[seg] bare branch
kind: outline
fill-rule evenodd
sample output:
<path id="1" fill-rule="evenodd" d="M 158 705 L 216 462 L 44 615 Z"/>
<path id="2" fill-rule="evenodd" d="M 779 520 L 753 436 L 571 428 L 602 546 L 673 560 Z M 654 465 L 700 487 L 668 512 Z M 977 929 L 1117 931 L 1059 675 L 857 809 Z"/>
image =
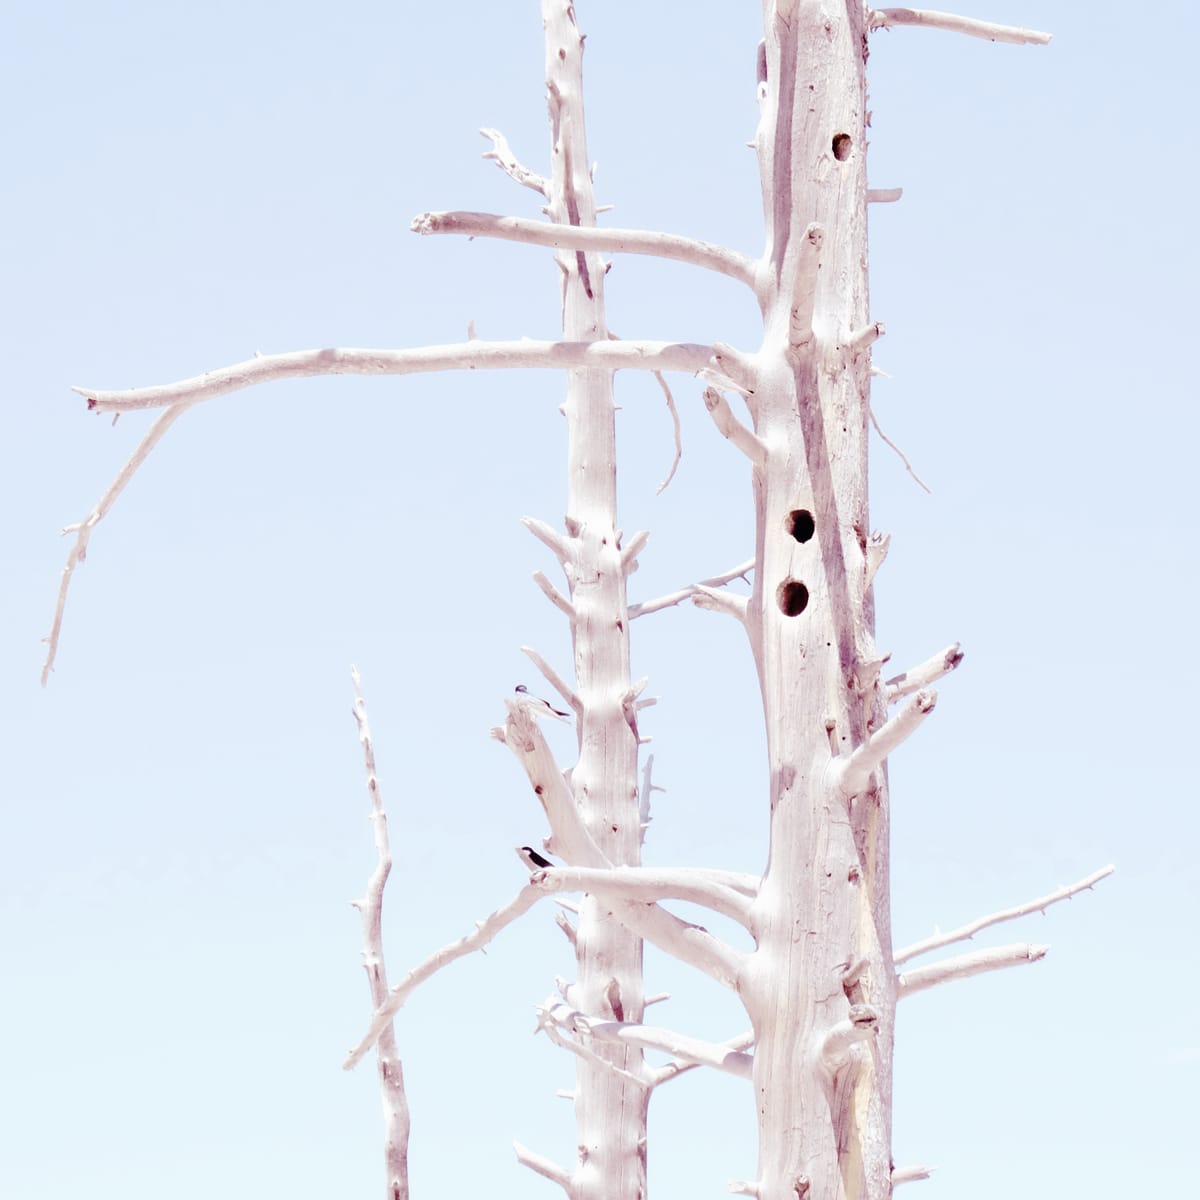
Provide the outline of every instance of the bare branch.
<path id="1" fill-rule="evenodd" d="M 712 1065 L 697 1058 L 680 1057 L 653 1072 L 650 1086 L 657 1087 L 701 1066 Z M 754 1045 L 755 1036 L 752 1030 L 715 1045 L 714 1049 L 723 1059 L 731 1052 L 745 1051 Z"/>
<path id="2" fill-rule="evenodd" d="M 893 1187 L 910 1182 L 928 1179 L 936 1168 L 922 1165 L 914 1165 L 909 1167 L 899 1168 L 894 1168 L 891 1174 L 891 1182 Z"/>
<path id="3" fill-rule="evenodd" d="M 76 540 L 70 551 L 60 579 L 60 583 L 51 630 L 44 640 L 48 648 L 41 675 L 41 686 L 46 686 L 56 658 L 68 594 L 75 567 L 85 560 L 89 539 L 94 529 L 107 514 L 130 480 L 171 426 L 191 404 L 182 402 L 170 407 L 157 418 L 87 518 L 78 524 L 68 526 L 63 530 L 63 534 L 76 533 Z"/>
<path id="4" fill-rule="evenodd" d="M 871 533 L 865 551 L 866 563 L 864 588 L 869 589 L 878 570 L 886 558 L 890 544 L 890 533 Z"/>
<path id="5" fill-rule="evenodd" d="M 711 359 L 706 365 L 707 369 L 731 381 L 735 389 L 748 396 L 753 395 L 758 385 L 758 369 L 754 356 L 746 354 L 723 342 L 714 342 L 711 351 Z"/>
<path id="6" fill-rule="evenodd" d="M 857 354 L 868 348 L 886 332 L 883 322 L 876 321 L 860 329 L 852 331 L 842 343 L 842 348 L 845 353 L 852 355 Z"/>
<path id="7" fill-rule="evenodd" d="M 641 786 L 639 792 L 639 818 L 641 843 L 644 845 L 648 827 L 652 820 L 651 811 L 651 795 L 654 791 L 665 792 L 665 789 L 652 783 L 652 772 L 654 760 L 654 754 L 649 754 L 643 766 Z"/>
<path id="8" fill-rule="evenodd" d="M 569 686 L 535 649 L 522 645 L 521 650 L 534 664 L 545 678 L 574 712 L 581 713 L 582 707 L 578 697 Z"/>
<path id="9" fill-rule="evenodd" d="M 491 140 L 493 144 L 492 150 L 484 153 L 483 158 L 495 161 L 500 169 L 516 182 L 539 193 L 545 198 L 549 198 L 549 185 L 543 177 L 531 171 L 520 163 L 512 152 L 506 139 L 499 131 L 489 128 L 480 129 L 481 135 Z"/>
<path id="10" fill-rule="evenodd" d="M 1052 39 L 1050 34 L 1033 30 L 987 22 L 938 11 L 903 8 L 891 8 L 880 10 L 869 10 L 868 27 L 871 31 L 904 25 L 929 27 L 959 33 L 991 41 L 1018 45 L 1025 44 L 1047 44 Z"/>
<path id="11" fill-rule="evenodd" d="M 363 751 L 367 786 L 371 802 L 371 818 L 377 854 L 377 866 L 369 878 L 364 899 L 355 903 L 361 914 L 364 940 L 363 961 L 368 980 L 373 1010 L 379 1010 L 387 1001 L 388 989 L 382 937 L 382 908 L 384 891 L 392 864 L 387 827 L 387 818 L 379 785 L 367 711 L 357 670 L 351 670 L 355 696 L 353 713 Z M 401 1061 L 397 1047 L 393 1022 L 389 1019 L 379 1033 L 376 1050 L 385 1128 L 385 1165 L 388 1195 L 393 1200 L 406 1200 L 409 1194 L 407 1162 L 410 1122 Z"/>
<path id="12" fill-rule="evenodd" d="M 650 536 L 649 531 L 643 530 L 633 533 L 628 542 L 621 550 L 621 568 L 627 574 L 631 573 L 636 567 L 636 557 L 646 545 Z"/>
<path id="13" fill-rule="evenodd" d="M 867 203 L 892 203 L 897 202 L 901 199 L 903 190 L 902 188 L 892 188 L 888 189 L 868 189 L 867 194 Z"/>
<path id="14" fill-rule="evenodd" d="M 968 953 L 900 974 L 897 981 L 898 997 L 902 998 L 946 982 L 996 970 L 1040 960 L 1050 950 L 1048 945 L 1027 944 L 1021 943 Z"/>
<path id="15" fill-rule="evenodd" d="M 964 656 L 960 643 L 957 642 L 913 668 L 887 680 L 885 684 L 887 701 L 890 703 L 929 685 L 953 671 L 960 665 Z"/>
<path id="16" fill-rule="evenodd" d="M 667 406 L 672 419 L 675 451 L 674 459 L 666 476 L 656 489 L 656 495 L 660 495 L 671 482 L 681 460 L 682 452 L 681 425 L 679 414 L 672 393 L 663 373 L 657 371 L 653 373 L 665 395 Z"/>
<path id="17" fill-rule="evenodd" d="M 208 399 L 258 385 L 284 379 L 338 375 L 404 375 L 459 370 L 593 367 L 601 369 L 677 370 L 693 374 L 709 366 L 715 348 L 696 344 L 643 341 L 548 342 L 523 339 L 509 342 L 479 341 L 404 349 L 330 348 L 264 355 L 167 385 L 115 391 L 75 388 L 93 410 L 115 412 L 168 406 Z"/>
<path id="18" fill-rule="evenodd" d="M 738 578 L 744 578 L 755 567 L 755 561 L 751 559 L 727 571 L 659 598 L 630 606 L 628 611 L 631 619 L 646 615 L 678 604 L 692 597 L 698 587 L 716 588 L 721 587 Z"/>
<path id="19" fill-rule="evenodd" d="M 571 621 L 575 621 L 576 613 L 573 604 L 560 592 L 554 586 L 547 576 L 540 570 L 533 573 L 532 578 L 544 595 Z"/>
<path id="20" fill-rule="evenodd" d="M 621 899 L 635 901 L 674 899 L 697 904 L 730 918 L 746 928 L 750 926 L 750 902 L 746 897 L 700 868 L 675 869 L 619 866 L 607 869 L 566 868 L 550 868 L 534 873 L 530 881 L 548 891 L 581 891 L 615 900 Z"/>
<path id="21" fill-rule="evenodd" d="M 571 1175 L 569 1171 L 551 1160 L 528 1149 L 518 1142 L 514 1141 L 513 1145 L 517 1161 L 543 1177 L 559 1185 L 570 1197 L 571 1191 Z"/>
<path id="22" fill-rule="evenodd" d="M 1092 889 L 1094 885 L 1114 872 L 1115 866 L 1110 864 L 1094 872 L 1085 878 L 1073 884 L 1061 887 L 1051 893 L 1029 902 L 985 916 L 949 932 L 937 934 L 906 947 L 895 954 L 893 962 L 898 966 L 916 957 L 962 940 L 970 940 L 978 932 L 993 925 L 1025 916 L 1037 912 L 1044 912 L 1051 905 L 1070 898 L 1082 891 Z"/>
<path id="23" fill-rule="evenodd" d="M 925 719 L 935 706 L 937 693 L 930 689 L 917 692 L 912 701 L 896 713 L 848 755 L 834 760 L 830 767 L 832 782 L 848 797 L 862 794 L 869 785 L 871 776 L 889 754 L 905 740 Z"/>
<path id="24" fill-rule="evenodd" d="M 856 1044 L 874 1039 L 878 1026 L 879 1014 L 875 1008 L 866 1004 L 851 1005 L 848 1016 L 828 1030 L 822 1040 L 820 1055 L 822 1064 L 831 1074 L 835 1074 L 843 1068 L 849 1060 L 852 1047 Z"/>
<path id="25" fill-rule="evenodd" d="M 402 981 L 391 988 L 385 1003 L 377 1009 L 364 1037 L 350 1052 L 343 1064 L 344 1069 L 352 1069 L 370 1049 L 414 990 L 429 978 L 450 963 L 490 943 L 501 930 L 526 912 L 545 894 L 542 889 L 527 884 L 508 904 L 477 923 L 473 932 L 442 948 L 411 970 Z"/>
<path id="26" fill-rule="evenodd" d="M 748 598 L 699 585 L 693 589 L 692 599 L 694 606 L 705 610 L 721 612 L 734 617 L 745 625 L 748 606 Z"/>
<path id="27" fill-rule="evenodd" d="M 931 489 L 916 473 L 907 457 L 895 442 L 890 439 L 883 431 L 871 406 L 868 406 L 868 413 L 872 424 L 880 438 L 885 442 L 901 460 L 906 470 L 918 485 L 928 494 L 932 494 Z"/>
<path id="28" fill-rule="evenodd" d="M 520 521 L 531 533 L 546 545 L 561 563 L 566 563 L 570 557 L 570 547 L 566 538 L 545 522 L 533 517 L 524 517 Z"/>
<path id="29" fill-rule="evenodd" d="M 755 466 L 760 466 L 765 459 L 766 449 L 761 440 L 734 415 L 727 401 L 715 387 L 707 387 L 703 394 L 703 401 L 719 432 L 747 456 Z"/>
<path id="30" fill-rule="evenodd" d="M 614 1075 L 641 1088 L 650 1086 L 648 1080 L 618 1066 L 593 1050 L 583 1042 L 566 1036 L 558 1028 L 558 1022 L 551 1017 L 549 1008 L 543 1007 L 539 1012 L 538 1029 L 546 1034 L 555 1045 L 610 1072 Z M 549 1004 L 551 1008 L 566 1008 L 551 997 Z"/>
<path id="31" fill-rule="evenodd" d="M 744 1079 L 751 1079 L 754 1058 L 729 1044 L 713 1043 L 671 1030 L 638 1023 L 596 1019 L 562 1004 L 553 1004 L 546 1012 L 546 1017 L 557 1025 L 578 1035 L 604 1041 L 634 1045 L 671 1054 L 692 1064 L 712 1067 Z"/>
<path id="32" fill-rule="evenodd" d="M 734 250 L 694 239 L 656 231 L 604 228 L 543 222 L 485 213 L 459 212 L 424 212 L 413 219 L 410 230 L 422 234 L 457 234 L 472 237 L 480 236 L 569 250 L 647 255 L 686 263 L 721 273 L 753 288 L 755 265 L 753 260 Z"/>

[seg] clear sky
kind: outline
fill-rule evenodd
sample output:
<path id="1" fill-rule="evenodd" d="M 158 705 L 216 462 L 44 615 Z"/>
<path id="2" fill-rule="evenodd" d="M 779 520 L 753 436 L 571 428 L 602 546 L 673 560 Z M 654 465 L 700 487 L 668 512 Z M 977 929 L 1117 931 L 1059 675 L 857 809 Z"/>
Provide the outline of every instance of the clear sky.
<path id="1" fill-rule="evenodd" d="M 512 896 L 525 877 L 510 848 L 547 832 L 513 760 L 487 736 L 515 682 L 538 683 L 519 645 L 570 668 L 564 623 L 528 578 L 554 566 L 518 520 L 563 513 L 562 381 L 548 374 L 295 382 L 219 399 L 184 416 L 96 534 L 76 583 L 50 688 L 37 681 L 66 543 L 57 530 L 86 516 L 150 420 L 92 418 L 68 387 L 163 383 L 266 351 L 421 343 L 556 334 L 559 284 L 549 250 L 410 235 L 413 214 L 452 207 L 536 216 L 536 198 L 481 159 L 480 126 L 497 126 L 534 170 L 548 163 L 537 3 L 44 2 L 8 12 L 0 68 L 4 120 L 0 306 L 6 361 L 0 669 L 5 780 L 0 849 L 0 1193 L 15 1200 L 377 1196 L 381 1182 L 374 1070 L 339 1068 L 369 1014 L 354 899 L 374 861 L 348 679 L 352 662 L 364 679 L 397 857 L 386 929 L 392 977 Z M 911 997 L 899 1017 L 895 1160 L 941 1167 L 914 1197 L 1182 1195 L 1195 1180 L 1197 823 L 1191 727 L 1196 417 L 1190 282 L 1197 278 L 1191 6 L 980 0 L 971 15 L 1052 30 L 1051 46 L 1017 48 L 909 28 L 872 36 L 870 181 L 905 197 L 871 211 L 873 316 L 886 322 L 874 411 L 934 491 L 927 497 L 876 440 L 872 520 L 894 538 L 878 583 L 879 641 L 900 669 L 959 639 L 967 655 L 919 736 L 893 757 L 895 928 L 899 944 L 1049 891 L 1114 860 L 1119 872 L 1094 892 L 977 940 L 1051 942 L 1044 962 Z M 616 224 L 674 230 L 756 253 L 762 241 L 752 136 L 758 4 L 580 2 L 596 185 Z M 533 1034 L 533 1011 L 571 960 L 546 908 L 419 992 L 398 1023 L 412 1107 L 415 1196 L 554 1194 L 512 1161 L 511 1139 L 570 1162 L 570 1061 Z M 659 785 L 647 862 L 762 868 L 766 789 L 753 666 L 725 618 L 677 608 L 635 624 L 634 668 L 661 702 L 645 715 Z M 670 421 L 653 380 L 619 377 L 622 526 L 653 531 L 631 598 L 651 598 L 749 555 L 751 500 L 741 460 L 711 427 L 694 380 L 673 380 L 685 431 L 679 476 L 656 497 L 672 456 Z M 692 1073 L 655 1095 L 651 1118 L 652 1196 L 714 1196 L 754 1171 L 751 1097 L 741 1082 Z M 622 258 L 608 277 L 610 324 L 619 335 L 756 345 L 756 310 L 734 282 L 684 267 Z M 651 954 L 646 986 L 674 993 L 655 1019 L 715 1039 L 745 1028 L 731 999 Z"/>

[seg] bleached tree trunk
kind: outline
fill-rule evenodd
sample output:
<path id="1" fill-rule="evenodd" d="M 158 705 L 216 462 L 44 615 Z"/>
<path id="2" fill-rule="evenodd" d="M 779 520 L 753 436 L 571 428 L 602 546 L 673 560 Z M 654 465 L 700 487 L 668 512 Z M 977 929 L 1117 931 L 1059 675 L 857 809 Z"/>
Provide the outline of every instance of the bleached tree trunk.
<path id="1" fill-rule="evenodd" d="M 742 377 L 755 434 L 753 478 L 758 568 L 745 619 L 762 691 L 770 772 L 770 853 L 753 914 L 756 948 L 738 984 L 757 1034 L 754 1081 L 759 1127 L 758 1193 L 762 1200 L 880 1197 L 890 1194 L 891 1058 L 895 1001 L 887 888 L 887 794 L 885 774 L 867 764 L 851 778 L 844 766 L 869 746 L 885 715 L 874 641 L 868 558 L 867 469 L 870 345 L 878 331 L 870 324 L 867 297 L 865 90 L 866 15 L 862 5 L 766 4 L 766 38 L 760 65 L 761 119 L 756 139 L 762 179 L 767 241 L 757 284 L 764 321 L 764 341 Z"/>
<path id="2" fill-rule="evenodd" d="M 628 571 L 617 526 L 616 412 L 611 368 L 578 368 L 567 371 L 567 493 L 565 538 L 545 538 L 557 554 L 566 577 L 576 685 L 563 696 L 577 714 L 579 752 L 569 783 L 585 829 L 606 859 L 613 864 L 636 864 L 640 857 L 638 744 L 631 677 L 626 582 Z M 606 1041 L 577 1057 L 575 1103 L 577 1159 L 569 1180 L 561 1180 L 572 1200 L 636 1200 L 646 1193 L 646 1119 L 650 1090 L 642 1081 L 642 1047 Z M 583 44 L 568 0 L 542 0 L 552 168 L 547 195 L 547 216 L 557 224 L 592 228 L 596 215 L 583 115 Z M 567 993 L 573 1007 L 608 1020 L 641 1022 L 643 1000 L 641 939 L 620 923 L 603 895 L 584 894 L 573 935 L 579 975 Z M 604 309 L 604 264 L 598 253 L 564 249 L 555 257 L 562 276 L 564 340 L 589 344 L 608 340 Z"/>

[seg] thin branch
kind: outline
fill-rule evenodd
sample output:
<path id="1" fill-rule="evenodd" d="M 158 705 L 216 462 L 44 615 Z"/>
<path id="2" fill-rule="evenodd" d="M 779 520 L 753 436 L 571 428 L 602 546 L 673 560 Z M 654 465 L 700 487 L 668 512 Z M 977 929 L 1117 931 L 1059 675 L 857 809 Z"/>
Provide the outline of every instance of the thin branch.
<path id="1" fill-rule="evenodd" d="M 652 772 L 654 760 L 654 756 L 651 752 L 647 757 L 642 770 L 642 779 L 639 794 L 639 809 L 640 843 L 644 845 L 649 824 L 652 820 L 651 811 L 651 795 L 654 791 L 665 792 L 665 789 L 652 783 Z"/>
<path id="2" fill-rule="evenodd" d="M 44 640 L 48 648 L 41 675 L 41 686 L 46 686 L 56 658 L 68 594 L 75 567 L 86 559 L 87 546 L 92 532 L 109 511 L 130 480 L 171 426 L 191 405 L 183 401 L 170 407 L 157 418 L 84 522 L 64 527 L 63 534 L 76 533 L 76 540 L 70 551 L 60 579 L 60 583 L 51 630 Z"/>
<path id="3" fill-rule="evenodd" d="M 527 646 L 521 646 L 521 650 L 534 664 L 545 678 L 558 693 L 571 709 L 579 715 L 582 711 L 582 706 L 578 697 L 569 686 L 537 651 Z"/>
<path id="4" fill-rule="evenodd" d="M 1094 872 L 1085 878 L 1073 884 L 1061 887 L 1051 893 L 1029 902 L 985 916 L 949 932 L 935 934 L 924 940 L 907 946 L 895 954 L 893 962 L 898 966 L 911 959 L 959 941 L 970 940 L 978 932 L 993 925 L 1025 916 L 1037 912 L 1044 913 L 1046 908 L 1061 901 L 1070 899 L 1081 891 L 1093 889 L 1094 885 L 1114 872 L 1115 866 L 1110 864 Z"/>
<path id="5" fill-rule="evenodd" d="M 938 11 L 903 8 L 891 8 L 880 10 L 869 10 L 867 27 L 872 31 L 904 25 L 929 27 L 959 33 L 991 41 L 1017 45 L 1026 44 L 1047 44 L 1051 39 L 1051 34 L 1023 28 L 992 23 Z"/>
<path id="6" fill-rule="evenodd" d="M 391 988 L 385 1003 L 377 1008 L 366 1033 L 345 1059 L 343 1067 L 348 1070 L 354 1067 L 371 1048 L 415 989 L 450 963 L 490 943 L 501 930 L 526 912 L 545 894 L 542 889 L 527 884 L 509 903 L 476 924 L 474 931 L 437 951 L 408 973 L 402 981 Z"/>
<path id="7" fill-rule="evenodd" d="M 931 689 L 917 692 L 911 702 L 896 713 L 848 755 L 834 760 L 830 768 L 832 780 L 845 797 L 860 795 L 868 788 L 872 774 L 883 762 L 888 755 L 913 733 L 935 707 L 937 693 Z"/>
<path id="8" fill-rule="evenodd" d="M 733 920 L 749 929 L 751 904 L 745 896 L 697 868 L 681 869 L 620 866 L 607 869 L 549 868 L 534 873 L 531 881 L 549 891 L 580 891 L 616 900 L 644 901 L 651 900 L 678 900 L 698 904 Z"/>
<path id="9" fill-rule="evenodd" d="M 477 341 L 403 349 L 328 348 L 260 356 L 175 383 L 125 390 L 72 389 L 86 398 L 90 409 L 113 412 L 169 407 L 176 404 L 209 399 L 253 386 L 284 379 L 340 375 L 403 375 L 457 370 L 595 367 L 601 369 L 675 370 L 693 374 L 710 366 L 715 347 L 686 343 L 639 341 L 550 342 L 524 339 L 506 342 Z"/>
<path id="10" fill-rule="evenodd" d="M 697 1059 L 678 1058 L 654 1071 L 651 1080 L 651 1087 L 655 1088 L 701 1066 L 708 1064 Z M 754 1045 L 755 1037 L 753 1031 L 748 1031 L 716 1045 L 715 1049 L 724 1057 L 730 1052 L 745 1051 Z"/>
<path id="11" fill-rule="evenodd" d="M 576 619 L 576 612 L 572 603 L 560 592 L 554 586 L 547 576 L 539 570 L 533 573 L 532 578 L 544 595 L 572 622 Z"/>
<path id="12" fill-rule="evenodd" d="M 539 1011 L 538 1028 L 557 1046 L 610 1072 L 614 1075 L 641 1088 L 648 1087 L 648 1080 L 622 1068 L 602 1056 L 582 1042 L 566 1036 L 558 1028 L 558 1022 L 551 1018 L 549 1009 L 543 1008 Z M 552 1007 L 557 1008 L 564 1007 L 552 1000 Z"/>
<path id="13" fill-rule="evenodd" d="M 706 388 L 703 394 L 703 401 L 719 432 L 735 446 L 756 466 L 761 466 L 765 459 L 766 451 L 765 445 L 754 433 L 735 416 L 727 401 L 716 388 L 711 386 Z"/>
<path id="14" fill-rule="evenodd" d="M 485 213 L 459 212 L 424 212 L 413 219 L 410 230 L 422 234 L 457 234 L 472 237 L 480 236 L 569 250 L 647 255 L 687 263 L 726 275 L 750 287 L 754 286 L 755 262 L 737 251 L 691 238 L 655 231 L 624 229 L 605 229 L 592 226 L 567 225 Z"/>
<path id="15" fill-rule="evenodd" d="M 603 1041 L 633 1045 L 670 1054 L 696 1065 L 711 1067 L 744 1079 L 752 1078 L 753 1056 L 733 1048 L 730 1044 L 713 1043 L 671 1030 L 638 1023 L 596 1019 L 562 1004 L 554 1004 L 544 1012 L 548 1021 L 579 1036 L 596 1038 Z"/>
<path id="16" fill-rule="evenodd" d="M 871 422 L 880 438 L 894 451 L 901 460 L 906 470 L 918 485 L 928 494 L 932 494 L 931 489 L 916 473 L 907 457 L 895 442 L 890 439 L 883 431 L 871 406 L 867 406 Z"/>
<path id="17" fill-rule="evenodd" d="M 499 131 L 489 128 L 481 128 L 480 134 L 492 141 L 492 149 L 481 156 L 485 159 L 495 161 L 500 169 L 516 182 L 539 193 L 545 198 L 549 199 L 549 185 L 545 179 L 527 168 L 516 159 L 506 139 Z"/>
<path id="18" fill-rule="evenodd" d="M 630 606 L 628 611 L 631 619 L 646 615 L 681 603 L 694 595 L 698 587 L 719 588 L 739 578 L 744 579 L 755 566 L 755 559 L 750 559 L 734 568 L 664 596 Z"/>
<path id="19" fill-rule="evenodd" d="M 513 1146 L 518 1162 L 545 1178 L 559 1185 L 570 1197 L 571 1193 L 571 1175 L 569 1171 L 551 1160 L 530 1150 L 515 1140 Z"/>
<path id="20" fill-rule="evenodd" d="M 964 655 L 960 643 L 957 642 L 913 668 L 887 680 L 885 684 L 887 702 L 891 703 L 935 682 L 957 668 L 963 660 Z"/>
<path id="21" fill-rule="evenodd" d="M 972 952 L 900 974 L 897 980 L 898 997 L 902 998 L 947 982 L 991 971 L 1038 961 L 1048 952 L 1050 946 L 1021 943 Z"/>
<path id="22" fill-rule="evenodd" d="M 744 624 L 747 618 L 748 598 L 701 585 L 695 585 L 691 599 L 695 606 L 704 610 L 720 612 L 734 617 Z"/>
<path id="23" fill-rule="evenodd" d="M 672 393 L 663 373 L 657 371 L 653 373 L 665 395 L 667 406 L 672 419 L 675 451 L 674 459 L 666 476 L 656 489 L 656 495 L 660 495 L 672 481 L 681 460 L 682 452 L 681 423 L 678 411 Z"/>
<path id="24" fill-rule="evenodd" d="M 867 203 L 892 203 L 897 202 L 902 198 L 903 188 L 891 188 L 889 189 L 867 189 Z"/>
<path id="25" fill-rule="evenodd" d="M 388 999 L 388 988 L 382 936 L 382 910 L 384 890 L 392 865 L 387 826 L 387 818 L 379 785 L 368 717 L 358 672 L 351 669 L 355 698 L 353 713 L 363 751 L 367 786 L 371 802 L 371 819 L 377 854 L 377 865 L 369 878 L 364 898 L 354 903 L 361 913 L 364 942 L 363 958 L 374 1011 L 380 1009 Z M 393 1022 L 389 1019 L 379 1034 L 376 1047 L 385 1129 L 385 1167 L 389 1200 L 407 1200 L 409 1193 L 407 1158 L 410 1129 L 410 1119 L 404 1084 L 402 1063 L 398 1052 Z"/>

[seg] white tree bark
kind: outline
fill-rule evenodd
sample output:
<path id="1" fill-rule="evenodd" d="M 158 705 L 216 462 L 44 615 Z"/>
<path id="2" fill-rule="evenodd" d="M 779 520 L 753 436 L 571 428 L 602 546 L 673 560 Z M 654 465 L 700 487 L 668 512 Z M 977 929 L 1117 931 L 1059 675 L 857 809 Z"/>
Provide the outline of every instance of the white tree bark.
<path id="1" fill-rule="evenodd" d="M 868 531 L 867 463 L 872 345 L 884 331 L 868 305 L 866 204 L 897 199 L 900 191 L 867 188 L 865 58 L 869 31 L 902 25 L 934 27 L 1013 43 L 1044 42 L 1047 35 L 925 10 L 869 9 L 857 1 L 765 0 L 756 135 L 767 237 L 761 259 L 669 233 L 596 229 L 582 106 L 582 41 L 569 0 L 542 0 L 553 156 L 548 178 L 522 167 L 500 133 L 485 129 L 497 165 L 545 199 L 548 222 L 473 213 L 425 213 L 413 223 L 418 232 L 498 237 L 557 248 L 563 296 L 563 341 L 482 343 L 397 350 L 325 349 L 262 357 L 173 384 L 122 392 L 79 389 L 94 410 L 166 409 L 91 515 L 79 525 L 60 589 L 46 670 L 53 664 L 71 572 L 128 479 L 177 417 L 196 403 L 258 383 L 323 373 L 400 374 L 457 369 L 552 367 L 567 370 L 567 506 L 564 532 L 534 517 L 525 522 L 564 570 L 565 593 L 539 570 L 534 580 L 571 627 L 575 674 L 570 683 L 533 649 L 526 651 L 576 717 L 580 755 L 567 777 L 536 724 L 549 710 L 524 695 L 508 700 L 505 725 L 494 732 L 515 754 L 550 825 L 549 846 L 567 865 L 535 870 L 523 891 L 465 937 L 430 956 L 389 991 L 383 973 L 377 911 L 388 859 L 381 807 L 375 812 L 381 862 L 363 905 L 375 1014 L 348 1067 L 378 1042 L 385 1084 L 400 1077 L 389 1025 L 411 991 L 443 966 L 482 946 L 549 892 L 583 891 L 575 922 L 561 918 L 577 955 L 578 979 L 542 1009 L 541 1028 L 576 1057 L 577 1160 L 570 1169 L 518 1144 L 517 1159 L 579 1200 L 642 1200 L 646 1193 L 646 1114 L 653 1087 L 701 1065 L 751 1080 L 759 1134 L 757 1176 L 731 1186 L 760 1200 L 886 1200 L 895 1185 L 927 1176 L 927 1167 L 892 1167 L 892 1044 L 897 998 L 932 986 L 1041 958 L 1047 947 L 1024 943 L 968 953 L 897 974 L 898 964 L 1089 888 L 1110 871 L 892 954 L 889 897 L 887 755 L 927 719 L 937 699 L 930 686 L 962 662 L 957 643 L 886 682 L 874 640 L 873 583 L 889 541 Z M 640 682 L 631 679 L 629 621 L 688 600 L 741 621 L 757 667 L 767 732 L 770 849 L 762 879 L 700 869 L 648 870 L 639 867 L 650 785 L 638 781 Z M 711 421 L 749 466 L 756 525 L 754 557 L 732 570 L 631 608 L 625 586 L 648 534 L 623 539 L 617 521 L 613 371 L 620 367 L 698 374 Z M 612 340 L 605 325 L 602 252 L 651 254 L 716 271 L 753 288 L 764 320 L 762 340 L 753 353 L 725 345 Z M 642 939 L 649 940 L 740 995 L 752 1033 L 722 1043 L 644 1023 Z M 663 907 L 672 899 L 704 905 L 750 930 L 755 949 L 743 953 Z M 652 1070 L 642 1056 L 646 1047 L 671 1054 L 671 1063 Z M 735 415 L 727 391 L 742 395 L 750 423 Z M 726 588 L 738 578 L 753 577 L 749 597 Z"/>

